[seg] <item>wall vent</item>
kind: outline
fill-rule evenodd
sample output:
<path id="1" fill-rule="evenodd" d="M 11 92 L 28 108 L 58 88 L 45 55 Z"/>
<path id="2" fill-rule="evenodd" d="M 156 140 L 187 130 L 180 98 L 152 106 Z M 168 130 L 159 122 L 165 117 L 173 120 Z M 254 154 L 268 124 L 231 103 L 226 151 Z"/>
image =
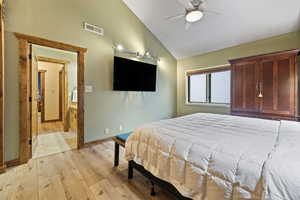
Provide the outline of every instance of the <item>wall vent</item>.
<path id="1" fill-rule="evenodd" d="M 99 27 L 95 25 L 89 24 L 85 22 L 84 25 L 84 30 L 86 30 L 86 31 L 94 33 L 98 35 L 104 36 L 104 29 Z"/>

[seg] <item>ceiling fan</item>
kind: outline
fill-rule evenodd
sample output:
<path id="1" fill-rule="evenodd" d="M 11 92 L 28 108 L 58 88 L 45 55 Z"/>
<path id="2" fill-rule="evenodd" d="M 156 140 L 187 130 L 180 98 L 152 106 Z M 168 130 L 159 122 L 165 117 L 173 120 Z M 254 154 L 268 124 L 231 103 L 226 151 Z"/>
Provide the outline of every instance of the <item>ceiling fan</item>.
<path id="1" fill-rule="evenodd" d="M 203 17 L 205 13 L 210 13 L 219 14 L 218 12 L 210 11 L 207 10 L 202 7 L 204 6 L 202 6 L 204 2 L 203 0 L 178 0 L 185 8 L 185 13 L 165 18 L 168 20 L 174 20 L 182 18 L 186 19 L 185 20 L 185 29 L 188 30 L 192 24 L 200 21 Z"/>

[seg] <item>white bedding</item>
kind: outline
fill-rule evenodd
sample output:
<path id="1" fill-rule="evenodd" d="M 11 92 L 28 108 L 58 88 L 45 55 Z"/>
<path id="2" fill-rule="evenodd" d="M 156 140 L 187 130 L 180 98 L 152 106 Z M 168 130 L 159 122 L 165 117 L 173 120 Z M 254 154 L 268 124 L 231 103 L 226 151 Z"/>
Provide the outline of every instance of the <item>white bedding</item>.
<path id="1" fill-rule="evenodd" d="M 300 123 L 298 122 L 282 121 L 281 123 L 279 140 L 275 150 L 266 165 L 266 170 L 264 175 L 264 179 L 266 180 L 267 195 L 267 199 L 274 200 L 300 200 Z"/>
<path id="2" fill-rule="evenodd" d="M 294 140 L 299 129 L 296 122 L 284 122 L 251 118 L 247 118 L 225 115 L 220 115 L 203 113 L 199 113 L 178 118 L 147 124 L 136 129 L 126 142 L 125 155 L 127 160 L 133 160 L 142 165 L 155 176 L 171 183 L 185 196 L 195 200 L 206 199 L 210 200 L 231 199 L 261 199 L 267 193 L 267 199 L 299 199 L 299 193 L 290 198 L 286 198 L 285 194 L 279 193 L 281 187 L 275 184 L 285 178 L 286 174 L 282 177 L 273 174 L 279 170 L 289 173 L 285 165 L 282 168 L 272 167 L 279 162 L 282 155 L 288 154 L 292 159 L 297 160 L 300 155 Z M 283 139 L 282 145 L 279 139 L 284 138 L 280 132 L 290 133 L 289 127 L 289 123 L 294 124 L 295 128 L 293 134 L 290 134 L 292 139 Z M 296 148 L 290 148 L 289 152 L 283 151 L 277 151 L 278 147 L 289 148 L 289 144 L 294 144 Z M 300 182 L 299 178 L 291 190 L 299 189 Z M 295 168 L 289 166 L 296 172 L 299 167 Z M 283 181 L 282 185 L 287 185 Z M 285 188 L 283 192 L 288 192 Z M 279 198 L 280 194 L 283 198 Z"/>

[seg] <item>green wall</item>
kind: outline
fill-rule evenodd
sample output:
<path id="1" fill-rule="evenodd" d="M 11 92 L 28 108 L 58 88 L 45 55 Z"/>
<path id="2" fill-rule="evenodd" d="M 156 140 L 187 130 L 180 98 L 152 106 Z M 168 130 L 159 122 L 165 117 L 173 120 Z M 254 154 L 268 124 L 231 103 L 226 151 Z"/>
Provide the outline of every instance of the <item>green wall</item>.
<path id="1" fill-rule="evenodd" d="M 220 65 L 229 64 L 227 60 L 231 59 L 250 56 L 255 55 L 296 48 L 300 48 L 300 32 L 294 32 L 274 37 L 253 42 L 247 43 L 241 45 L 220 50 L 204 54 L 183 59 L 178 61 L 177 66 L 177 113 L 179 116 L 192 113 L 201 112 L 220 113 L 225 114 L 229 114 L 229 107 L 220 106 L 204 105 L 187 105 L 185 98 L 186 89 L 185 78 L 185 71 L 205 67 L 212 67 Z"/>
<path id="2" fill-rule="evenodd" d="M 88 52 L 86 56 L 86 67 L 85 71 L 86 85 L 94 86 L 94 93 L 85 93 L 85 141 L 87 142 L 111 136 L 119 133 L 119 125 L 123 126 L 124 131 L 130 130 L 143 123 L 176 116 L 176 87 L 177 61 L 127 7 L 121 0 L 91 0 L 87 1 L 81 0 L 16 0 L 7 2 L 6 11 L 6 42 L 5 46 L 6 54 L 5 90 L 6 94 L 5 113 L 5 150 L 6 160 L 18 158 L 19 146 L 19 115 L 18 57 L 18 44 L 13 32 L 19 32 L 66 43 L 88 48 Z M 158 65 L 157 92 L 153 93 L 123 92 L 112 91 L 113 58 L 114 53 L 112 47 L 113 43 L 120 43 L 129 49 L 142 52 L 149 50 L 162 59 Z M 101 37 L 84 31 L 82 27 L 83 22 L 99 25 L 105 29 L 105 36 Z M 111 133 L 104 136 L 104 128 L 109 128 Z"/>

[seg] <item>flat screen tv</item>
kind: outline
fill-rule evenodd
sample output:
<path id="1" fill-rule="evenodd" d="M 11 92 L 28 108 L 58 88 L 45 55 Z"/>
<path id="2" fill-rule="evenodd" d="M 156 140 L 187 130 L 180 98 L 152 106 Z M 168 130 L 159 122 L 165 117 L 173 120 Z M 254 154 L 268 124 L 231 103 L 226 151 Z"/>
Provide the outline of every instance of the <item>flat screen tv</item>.
<path id="1" fill-rule="evenodd" d="M 120 91 L 145 91 L 152 92 L 156 91 L 156 76 L 157 66 L 155 65 L 123 58 L 119 57 L 114 57 L 114 69 L 113 86 L 113 90 Z"/>

